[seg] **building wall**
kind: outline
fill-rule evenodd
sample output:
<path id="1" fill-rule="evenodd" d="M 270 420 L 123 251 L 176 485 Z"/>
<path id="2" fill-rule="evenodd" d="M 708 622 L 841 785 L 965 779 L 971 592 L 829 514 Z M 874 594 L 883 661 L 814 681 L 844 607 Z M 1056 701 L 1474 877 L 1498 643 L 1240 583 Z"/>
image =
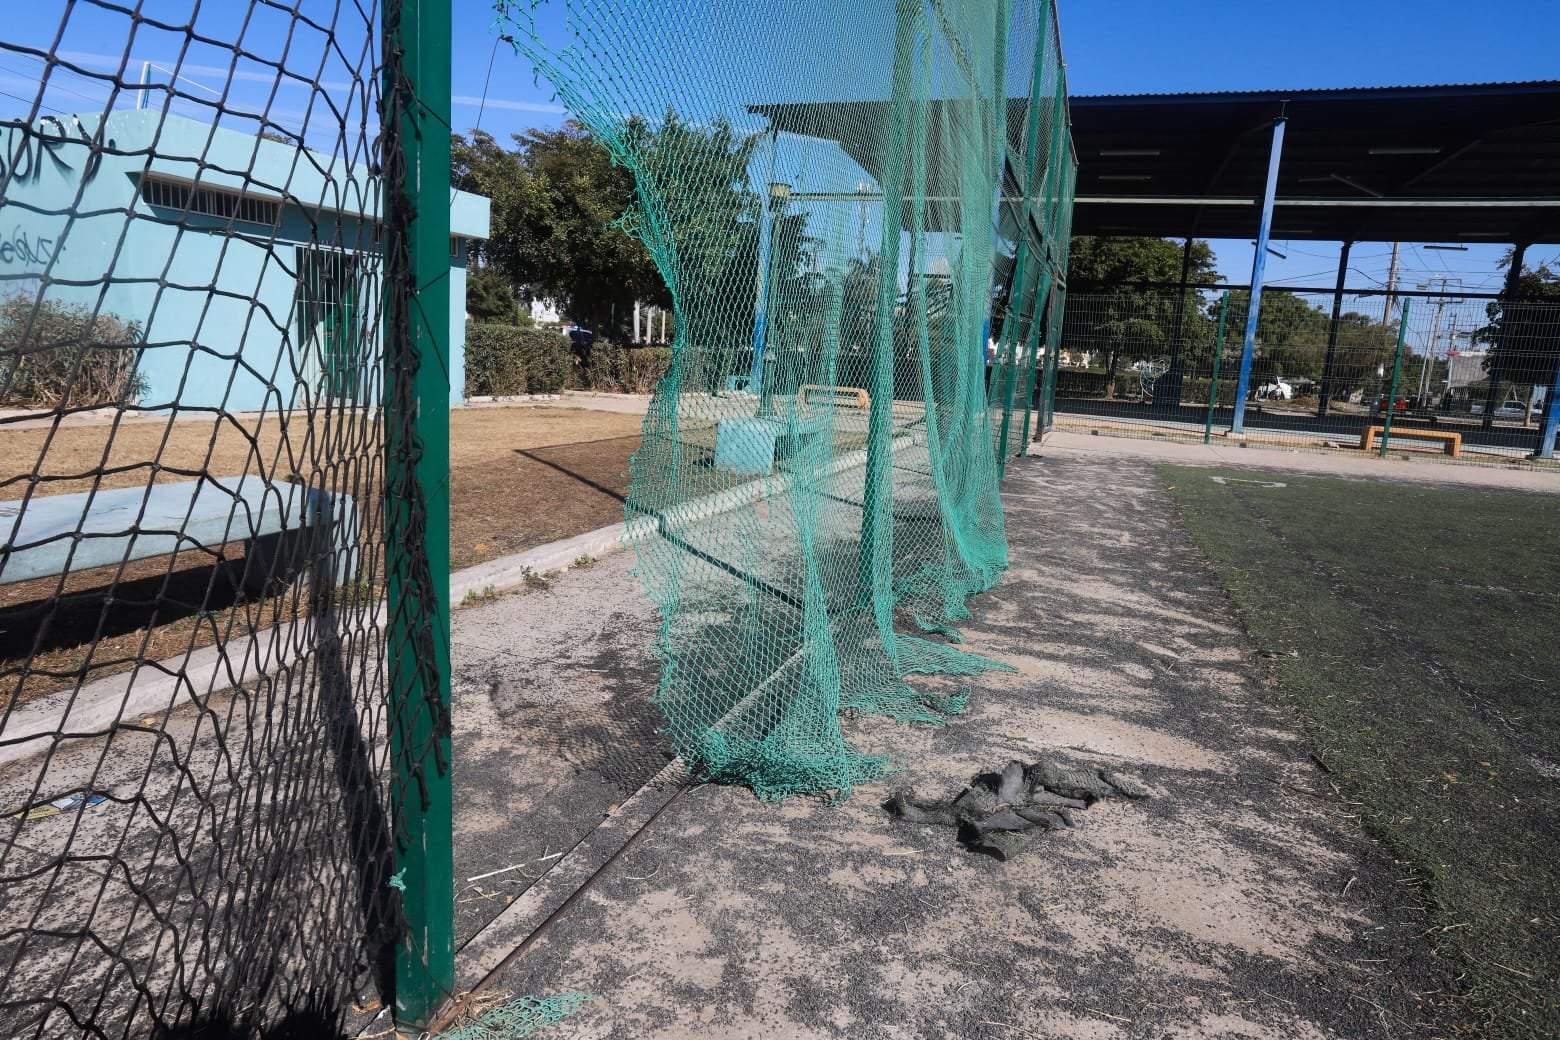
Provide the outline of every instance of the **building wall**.
<path id="1" fill-rule="evenodd" d="M 363 254 L 370 271 L 378 269 L 375 190 L 363 170 L 293 146 L 152 111 L 117 111 L 107 116 L 46 119 L 30 128 L 12 127 L 5 148 L 12 165 L 0 209 L 0 293 L 44 293 L 49 299 L 82 304 L 142 325 L 146 343 L 139 366 L 147 385 L 140 404 L 145 409 L 220 407 L 230 411 L 286 408 L 301 404 L 317 390 L 318 359 L 307 355 L 294 313 L 300 248 L 317 242 Z M 287 201 L 276 228 L 150 207 L 139 197 L 139 177 L 148 173 Z M 451 401 L 462 400 L 466 249 L 451 259 Z M 462 192 L 452 202 L 452 232 L 466 238 L 487 237 L 488 201 Z M 377 335 L 378 280 L 370 273 L 360 288 L 362 321 Z M 104 148 L 92 148 L 101 124 Z"/>

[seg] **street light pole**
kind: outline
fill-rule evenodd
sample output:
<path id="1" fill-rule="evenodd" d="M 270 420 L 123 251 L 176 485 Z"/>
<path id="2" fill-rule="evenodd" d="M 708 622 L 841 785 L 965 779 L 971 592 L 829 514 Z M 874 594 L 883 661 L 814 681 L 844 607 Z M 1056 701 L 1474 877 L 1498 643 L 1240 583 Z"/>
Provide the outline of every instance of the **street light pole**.
<path id="1" fill-rule="evenodd" d="M 773 391 L 770 377 L 773 366 L 769 348 L 770 307 L 773 291 L 775 240 L 777 227 L 792 186 L 781 182 L 770 182 L 768 189 L 767 207 L 769 231 L 767 237 L 767 246 L 763 260 L 763 277 L 761 306 L 762 318 L 755 332 L 755 351 L 749 383 L 756 383 L 760 396 L 758 416 L 769 416 L 772 411 Z"/>

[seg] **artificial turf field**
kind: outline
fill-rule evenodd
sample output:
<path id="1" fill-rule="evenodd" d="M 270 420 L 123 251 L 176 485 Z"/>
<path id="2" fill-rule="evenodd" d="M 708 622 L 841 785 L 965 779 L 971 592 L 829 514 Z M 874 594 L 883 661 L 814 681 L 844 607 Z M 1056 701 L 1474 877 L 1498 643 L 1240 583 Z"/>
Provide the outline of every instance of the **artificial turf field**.
<path id="1" fill-rule="evenodd" d="M 1487 1037 L 1560 1037 L 1560 496 L 1165 465 L 1160 475 L 1176 499 L 1191 537 L 1210 559 L 1256 643 L 1271 660 L 1279 694 L 1297 713 L 1346 813 L 1355 813 L 1400 863 L 1405 885 L 1418 885 L 1427 909 L 1426 935 L 1453 963 L 1473 1028 Z"/>

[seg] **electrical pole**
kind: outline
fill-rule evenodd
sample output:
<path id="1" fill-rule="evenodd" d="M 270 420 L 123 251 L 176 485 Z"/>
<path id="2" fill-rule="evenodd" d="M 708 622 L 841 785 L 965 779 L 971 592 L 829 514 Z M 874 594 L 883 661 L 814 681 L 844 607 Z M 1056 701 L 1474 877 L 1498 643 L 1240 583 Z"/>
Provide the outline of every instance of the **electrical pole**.
<path id="1" fill-rule="evenodd" d="M 1386 285 L 1387 292 L 1383 315 L 1383 324 L 1389 323 L 1394 300 L 1393 293 L 1395 289 L 1399 265 L 1399 242 L 1393 242 Z"/>
<path id="2" fill-rule="evenodd" d="M 1450 278 L 1444 275 L 1439 278 L 1441 295 L 1436 299 L 1436 310 L 1433 318 L 1430 339 L 1423 361 L 1419 384 L 1419 396 L 1422 401 L 1431 388 L 1430 371 L 1433 364 L 1439 339 L 1440 324 L 1444 310 L 1449 300 L 1447 293 Z M 1431 282 L 1420 283 L 1420 288 L 1425 289 L 1434 287 Z"/>

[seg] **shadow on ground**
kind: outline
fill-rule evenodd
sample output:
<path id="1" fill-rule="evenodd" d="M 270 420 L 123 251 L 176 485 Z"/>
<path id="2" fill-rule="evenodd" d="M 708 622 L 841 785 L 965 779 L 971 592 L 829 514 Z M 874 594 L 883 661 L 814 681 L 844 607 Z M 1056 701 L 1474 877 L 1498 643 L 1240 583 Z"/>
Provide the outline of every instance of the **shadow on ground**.
<path id="1" fill-rule="evenodd" d="M 1243 634 L 1210 571 L 1176 524 L 1173 506 L 1148 463 L 1126 460 L 1025 460 L 1015 463 L 1004 491 L 1013 565 L 998 588 L 974 600 L 967 648 L 1011 663 L 1015 672 L 974 677 L 970 711 L 944 728 L 898 726 L 881 719 L 852 719 L 846 735 L 864 750 L 892 753 L 902 772 L 837 806 L 803 798 L 765 805 L 740 788 L 699 787 L 672 804 L 527 953 L 495 979 L 499 989 L 541 995 L 574 989 L 596 998 L 553 1032 L 560 1037 L 1394 1037 L 1435 1035 L 1445 977 L 1418 936 L 1425 924 L 1379 850 L 1366 840 L 1268 690 L 1266 662 Z M 566 837 L 550 806 L 609 806 L 625 781 L 657 764 L 641 750 L 619 772 L 597 738 L 644 732 L 632 689 L 652 690 L 656 673 L 645 652 L 654 623 L 620 558 L 563 577 L 551 591 L 494 604 L 484 661 L 516 655 L 514 632 L 529 633 L 510 673 L 540 682 L 512 701 L 473 680 L 456 704 L 466 740 L 500 769 L 468 765 L 459 828 L 475 839 L 486 816 L 501 822 L 483 842 L 504 846 L 504 855 L 456 846 L 471 865 L 555 852 Z M 896 785 L 944 796 L 991 766 L 1048 752 L 1133 772 L 1156 792 L 1149 802 L 1099 804 L 1082 823 L 1006 865 L 963 851 L 944 829 L 890 820 L 879 805 Z M 562 740 L 541 735 L 548 711 L 561 711 Z M 502 828 L 526 828 L 526 849 L 516 854 Z M 599 713 L 600 722 L 570 730 L 571 711 Z M 513 743 L 533 732 L 536 748 Z"/>

